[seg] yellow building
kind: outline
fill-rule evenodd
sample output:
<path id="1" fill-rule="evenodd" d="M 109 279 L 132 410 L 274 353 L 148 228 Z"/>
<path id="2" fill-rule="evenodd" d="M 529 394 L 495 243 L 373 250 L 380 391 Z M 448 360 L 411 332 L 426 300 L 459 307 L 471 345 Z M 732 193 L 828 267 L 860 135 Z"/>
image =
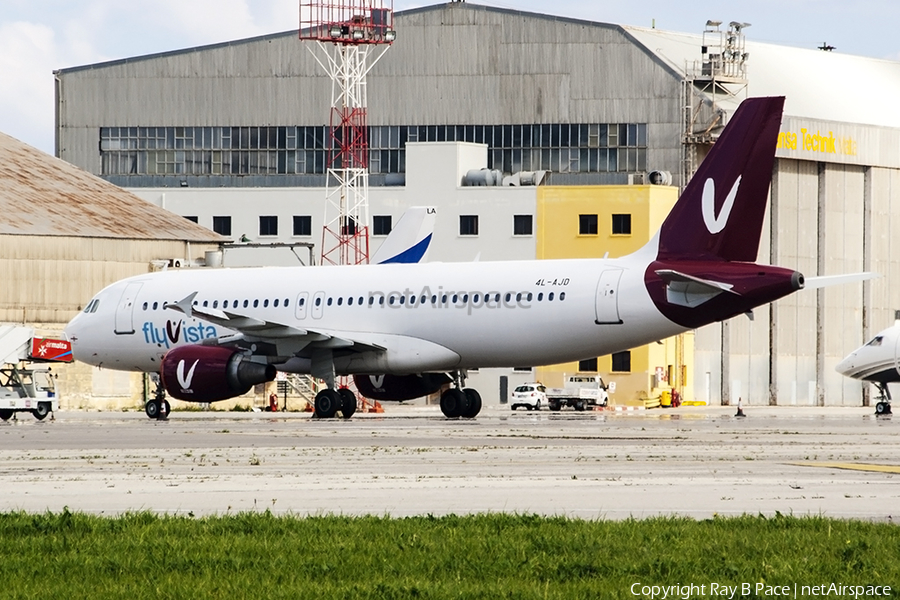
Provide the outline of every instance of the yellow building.
<path id="1" fill-rule="evenodd" d="M 620 257 L 638 250 L 654 235 L 678 198 L 678 188 L 667 186 L 643 185 L 617 186 L 540 186 L 537 195 L 537 258 L 542 259 Z M 688 378 L 692 377 L 693 334 L 689 333 L 652 344 L 612 355 L 538 368 L 537 378 L 549 387 L 562 387 L 566 375 L 599 373 L 606 382 L 616 382 L 615 393 L 611 394 L 612 403 L 620 405 L 643 405 L 646 398 L 658 398 L 665 391 L 677 390 L 683 400 L 689 400 Z"/>

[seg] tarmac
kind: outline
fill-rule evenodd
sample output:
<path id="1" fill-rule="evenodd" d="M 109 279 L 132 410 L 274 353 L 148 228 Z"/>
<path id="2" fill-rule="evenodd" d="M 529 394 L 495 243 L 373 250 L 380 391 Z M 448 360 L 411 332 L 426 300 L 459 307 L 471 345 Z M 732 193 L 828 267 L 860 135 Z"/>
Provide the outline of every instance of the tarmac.
<path id="1" fill-rule="evenodd" d="M 445 419 L 437 407 L 387 405 L 384 414 L 358 414 L 349 420 L 316 420 L 307 413 L 174 412 L 166 421 L 151 421 L 141 412 L 59 412 L 42 422 L 25 413 L 0 426 L 0 511 L 57 512 L 67 509 L 108 516 L 140 511 L 197 516 L 255 511 L 300 515 L 434 515 L 500 512 L 567 516 L 588 519 L 619 519 L 673 514 L 705 519 L 714 515 L 787 514 L 888 521 L 900 510 L 900 418 L 874 415 L 873 408 L 743 407 L 745 418 L 735 417 L 735 407 L 687 407 L 626 412 L 512 412 L 505 406 L 485 408 L 475 420 Z"/>

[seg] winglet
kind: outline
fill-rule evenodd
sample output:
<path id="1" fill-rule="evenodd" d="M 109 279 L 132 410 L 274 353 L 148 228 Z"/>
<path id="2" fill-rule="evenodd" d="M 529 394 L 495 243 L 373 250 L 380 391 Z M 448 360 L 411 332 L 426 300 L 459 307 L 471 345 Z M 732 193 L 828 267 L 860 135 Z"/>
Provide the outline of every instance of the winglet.
<path id="1" fill-rule="evenodd" d="M 169 307 L 184 313 L 188 319 L 192 319 L 193 307 L 193 300 L 199 292 L 194 292 L 183 299 L 173 304 L 170 304 Z"/>

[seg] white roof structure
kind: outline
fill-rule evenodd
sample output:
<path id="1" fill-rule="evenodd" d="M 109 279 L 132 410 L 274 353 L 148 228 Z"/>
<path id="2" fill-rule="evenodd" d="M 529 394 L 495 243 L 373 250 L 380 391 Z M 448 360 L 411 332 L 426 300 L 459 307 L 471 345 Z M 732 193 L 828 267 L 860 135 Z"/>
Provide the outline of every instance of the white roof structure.
<path id="1" fill-rule="evenodd" d="M 749 56 L 747 64 L 750 96 L 769 96 L 782 95 L 786 97 L 785 115 L 819 120 L 896 128 L 900 128 L 900 112 L 896 107 L 900 92 L 900 62 L 830 52 L 754 42 L 747 38 L 745 46 Z M 678 73 L 685 74 L 686 66 L 701 59 L 702 35 L 680 33 L 623 25 L 624 30 L 649 51 L 657 56 Z M 730 110 L 728 103 L 723 106 Z"/>

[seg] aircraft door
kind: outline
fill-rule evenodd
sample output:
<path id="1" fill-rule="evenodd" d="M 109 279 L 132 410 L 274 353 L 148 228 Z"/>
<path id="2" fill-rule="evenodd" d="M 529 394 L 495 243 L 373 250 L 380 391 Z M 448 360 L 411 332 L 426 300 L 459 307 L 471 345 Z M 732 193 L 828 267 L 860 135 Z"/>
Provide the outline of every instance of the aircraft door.
<path id="1" fill-rule="evenodd" d="M 325 292 L 319 291 L 321 292 L 316 292 L 312 300 L 311 314 L 312 318 L 317 319 L 322 317 L 325 300 Z"/>
<path id="2" fill-rule="evenodd" d="M 143 284 L 135 282 L 127 284 L 123 292 L 116 309 L 115 320 L 115 334 L 134 334 L 133 317 L 133 313 L 135 300 L 138 293 Z"/>
<path id="3" fill-rule="evenodd" d="M 295 315 L 296 319 L 301 320 L 305 319 L 307 315 L 309 299 L 308 296 L 309 296 L 308 292 L 303 292 L 298 295 L 296 306 Z"/>
<path id="4" fill-rule="evenodd" d="M 623 322 L 620 317 L 618 307 L 618 289 L 620 280 L 622 273 L 622 269 L 609 269 L 602 272 L 598 284 L 595 301 L 595 306 L 596 314 L 595 323 L 599 325 L 612 324 L 622 324 Z"/>

